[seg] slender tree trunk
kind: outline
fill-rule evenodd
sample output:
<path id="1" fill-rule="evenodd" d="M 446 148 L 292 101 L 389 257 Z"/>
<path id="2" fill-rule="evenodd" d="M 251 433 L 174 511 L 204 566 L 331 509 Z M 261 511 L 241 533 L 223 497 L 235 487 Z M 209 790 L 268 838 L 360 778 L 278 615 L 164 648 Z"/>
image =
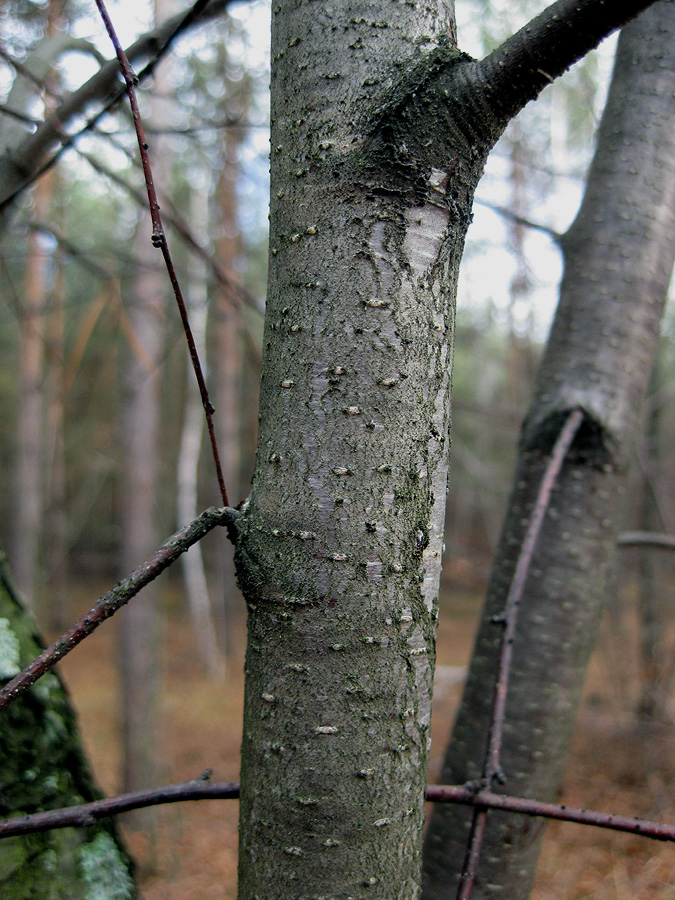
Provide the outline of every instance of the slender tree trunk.
<path id="1" fill-rule="evenodd" d="M 258 455 L 252 495 L 239 520 L 236 559 L 249 614 L 240 811 L 240 898 L 361 898 L 417 898 L 420 893 L 420 864 L 437 604 L 447 473 L 451 367 L 457 275 L 476 184 L 488 153 L 515 112 L 612 29 L 650 3 L 560 0 L 481 63 L 468 59 L 453 46 L 454 14 L 443 1 L 396 6 L 396 16 L 387 16 L 378 0 L 358 4 L 273 6 L 272 57 L 271 259 L 263 353 Z"/>
<path id="2" fill-rule="evenodd" d="M 123 573 L 129 572 L 159 544 L 157 514 L 161 382 L 159 367 L 163 352 L 168 279 L 160 254 L 152 245 L 149 211 L 141 210 L 135 238 L 136 269 L 130 295 L 129 322 L 144 353 L 131 351 L 125 373 L 126 394 L 124 408 L 123 533 L 120 566 Z M 159 650 L 160 628 L 157 585 L 153 582 L 122 614 L 120 625 L 121 700 L 123 725 L 123 790 L 128 791 L 149 787 L 156 781 L 157 709 L 159 686 Z M 150 147 L 154 178 L 157 184 L 168 186 L 170 170 L 161 135 L 156 135 Z M 154 809 L 132 813 L 128 820 L 135 827 L 153 832 L 156 819 Z M 151 113 L 153 122 L 160 125 L 166 121 L 166 101 L 153 96 Z M 155 91 L 170 90 L 165 77 L 166 67 L 160 67 L 155 77 Z M 156 23 L 165 18 L 160 0 L 155 1 Z"/>
<path id="3" fill-rule="evenodd" d="M 55 258 L 56 270 L 47 325 L 49 349 L 46 377 L 47 408 L 46 413 L 47 448 L 46 461 L 46 491 L 45 530 L 48 537 L 45 549 L 45 566 L 48 573 L 49 593 L 45 600 L 47 620 L 56 631 L 66 627 L 64 609 L 68 579 L 68 533 L 66 507 L 66 479 L 64 433 L 64 395 L 65 275 L 62 256 L 59 252 Z"/>
<path id="4" fill-rule="evenodd" d="M 164 273 L 158 267 L 159 261 L 150 241 L 151 228 L 148 215 L 141 213 L 136 235 L 138 268 L 131 294 L 129 317 L 137 339 L 145 351 L 142 358 L 131 352 L 125 368 L 126 395 L 123 414 L 124 448 L 123 532 L 120 570 L 126 574 L 151 553 L 158 543 L 157 509 L 160 397 L 161 389 L 159 363 L 163 346 L 166 291 Z M 157 587 L 153 582 L 121 615 L 119 632 L 124 764 L 122 785 L 125 792 L 140 789 L 154 784 L 156 769 L 156 710 L 159 685 L 159 632 Z M 149 827 L 154 820 L 154 810 L 133 813 L 132 820 L 138 827 Z M 157 362 L 148 366 L 149 359 Z"/>
<path id="5" fill-rule="evenodd" d="M 520 608 L 501 761 L 506 783 L 497 790 L 550 801 L 557 793 L 586 666 L 609 587 L 608 577 L 627 465 L 638 424 L 638 414 L 650 371 L 675 250 L 675 25 L 670 2 L 655 5 L 622 32 L 610 93 L 582 207 L 563 242 L 565 269 L 558 309 L 532 403 L 521 435 L 521 453 L 511 500 L 464 695 L 443 770 L 442 781 L 456 784 L 479 778 L 486 742 L 500 631 L 493 618 L 501 612 L 532 505 L 550 449 L 565 416 L 577 406 L 587 416 L 574 449 L 559 478 Z M 526 898 L 529 894 L 544 826 L 541 820 L 490 813 L 474 898 Z M 435 809 L 425 847 L 426 898 L 455 898 L 472 812 L 448 806 Z"/>
<path id="6" fill-rule="evenodd" d="M 39 548 L 42 522 L 43 500 L 44 423 L 43 386 L 44 335 L 48 258 L 42 237 L 37 231 L 31 231 L 28 239 L 22 313 L 22 344 L 20 354 L 21 393 L 16 465 L 16 508 L 17 512 L 13 558 L 17 581 L 28 603 L 32 606 L 35 600 L 39 562 Z M 35 192 L 35 214 L 37 219 L 46 220 L 52 191 L 53 174 L 49 173 L 38 185 Z"/>
<path id="7" fill-rule="evenodd" d="M 191 360 L 186 358 L 187 382 L 185 408 L 177 468 L 177 517 L 179 525 L 193 520 L 198 515 L 198 480 L 200 455 L 204 428 L 204 413 L 199 389 L 194 376 Z M 208 585 L 201 546 L 197 544 L 181 558 L 193 627 L 197 638 L 200 656 L 207 672 L 216 674 L 222 667 L 217 645 L 215 627 L 211 611 Z M 202 261 L 194 258 L 190 261 L 189 275 L 190 280 L 187 298 L 192 332 L 199 358 L 205 361 L 208 307 L 206 268 Z M 202 244 L 206 245 L 208 230 L 208 201 L 206 195 L 192 190 L 190 198 L 192 232 Z"/>
<path id="8" fill-rule="evenodd" d="M 45 454 L 44 353 L 50 256 L 45 248 L 44 236 L 31 229 L 28 240 L 23 299 L 23 329 L 20 359 L 21 391 L 16 470 L 17 512 L 14 553 L 15 575 L 29 605 L 34 606 L 38 584 L 40 539 L 42 532 L 46 485 L 44 476 Z M 49 75 L 68 42 L 60 31 L 63 21 L 63 0 L 51 0 L 47 13 L 44 39 L 27 60 L 27 68 L 40 83 L 50 85 L 55 80 Z M 37 184 L 35 191 L 34 218 L 39 222 L 48 221 L 56 175 L 51 171 Z M 14 109 L 29 111 L 31 102 L 35 101 L 36 87 L 29 79 L 18 77 L 10 93 L 10 102 Z M 2 135 L 10 147 L 24 135 L 25 124 L 15 120 L 9 123 L 4 122 Z M 55 105 L 49 96 L 44 106 L 47 115 Z"/>
<path id="9" fill-rule="evenodd" d="M 240 897 L 371 897 L 410 900 L 417 895 L 428 747 L 435 627 L 446 486 L 450 372 L 456 277 L 477 170 L 468 165 L 456 181 L 453 232 L 443 244 L 451 212 L 416 199 L 408 185 L 390 180 L 372 150 L 375 172 L 351 173 L 344 166 L 360 137 L 356 120 L 378 107 L 392 83 L 392 61 L 421 59 L 449 24 L 443 3 L 397 7 L 395 27 L 387 29 L 379 3 L 373 2 L 356 17 L 347 4 L 324 8 L 318 18 L 312 7 L 276 6 L 273 14 L 271 259 L 265 329 L 258 464 L 238 548 L 238 570 L 249 611 L 240 837 Z M 430 175 L 442 202 L 451 172 L 440 169 Z M 382 170 L 389 195 L 376 184 Z"/>
<path id="10" fill-rule="evenodd" d="M 217 298 L 217 320 L 218 436 L 223 462 L 225 482 L 233 504 L 242 500 L 240 483 L 241 455 L 242 394 L 241 385 L 243 363 L 241 345 L 241 312 L 232 301 L 231 291 L 226 291 L 221 284 Z M 233 272 L 236 259 L 242 248 L 238 225 L 237 185 L 239 174 L 239 157 L 242 135 L 239 129 L 229 129 L 225 136 L 222 168 L 218 182 L 217 195 L 222 233 L 217 243 L 218 260 L 226 271 Z M 235 651 L 235 637 L 242 619 L 241 595 L 236 583 L 232 554 L 227 553 L 223 561 L 223 600 L 224 644 L 227 658 Z"/>
<path id="11" fill-rule="evenodd" d="M 659 602 L 662 554 L 650 547 L 644 547 L 637 550 L 640 555 L 638 608 L 640 620 L 639 646 L 642 683 L 636 711 L 641 720 L 649 721 L 658 718 L 667 722 L 668 716 L 665 704 L 667 693 L 666 676 L 663 617 L 665 606 Z M 661 381 L 658 353 L 652 371 L 649 391 L 653 399 L 646 416 L 644 448 L 645 459 L 641 482 L 641 502 L 639 528 L 645 531 L 657 532 L 661 531 L 672 532 L 673 524 L 657 498 L 660 481 L 658 476 L 662 461 L 661 445 L 663 430 L 661 405 L 658 396 Z M 667 561 L 669 572 L 672 561 L 669 557 Z"/>

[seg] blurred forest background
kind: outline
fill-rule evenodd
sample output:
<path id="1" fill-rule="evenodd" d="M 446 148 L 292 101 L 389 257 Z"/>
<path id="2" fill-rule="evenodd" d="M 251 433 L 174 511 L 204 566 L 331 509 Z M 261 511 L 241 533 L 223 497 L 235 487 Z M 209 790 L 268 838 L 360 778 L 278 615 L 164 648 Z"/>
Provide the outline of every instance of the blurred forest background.
<path id="1" fill-rule="evenodd" d="M 160 255 L 151 246 L 146 196 L 130 114 L 123 101 L 89 128 L 86 121 L 103 105 L 99 96 L 63 126 L 75 139 L 44 174 L 3 205 L 0 226 L 0 541 L 43 633 L 54 635 L 196 513 L 220 500 L 211 458 L 202 436 L 204 413 L 187 360 L 184 337 Z M 493 153 L 479 188 L 460 284 L 454 378 L 451 483 L 447 512 L 434 749 L 436 766 L 453 713 L 509 491 L 517 437 L 555 304 L 561 271 L 557 243 L 576 213 L 611 66 L 613 43 L 590 55 L 519 116 Z M 231 503 L 245 499 L 253 469 L 267 255 L 269 7 L 260 1 L 234 6 L 183 36 L 139 91 L 160 203 L 213 401 L 218 441 Z M 214 765 L 218 779 L 236 779 L 245 615 L 234 581 L 230 547 L 221 534 L 212 536 L 69 660 L 64 667 L 99 779 L 108 793 L 191 777 Z M 658 818 L 672 812 L 675 630 L 673 557 L 663 550 L 618 548 L 615 590 L 592 669 L 568 780 L 569 802 Z M 5 0 L 0 9 L 0 147 L 28 146 L 45 118 L 112 54 L 92 0 Z M 233 896 L 237 804 L 213 803 L 140 816 L 129 822 L 128 839 L 141 864 L 145 897 L 208 897 L 211 877 Z M 675 849 L 553 825 L 537 890 L 541 897 L 674 897 Z M 675 533 L 675 363 L 672 304 L 666 315 L 634 465 L 624 528 Z M 480 57 L 545 5 L 544 0 L 457 0 L 459 44 Z M 108 7 L 125 46 L 181 10 L 172 0 L 111 0 Z"/>

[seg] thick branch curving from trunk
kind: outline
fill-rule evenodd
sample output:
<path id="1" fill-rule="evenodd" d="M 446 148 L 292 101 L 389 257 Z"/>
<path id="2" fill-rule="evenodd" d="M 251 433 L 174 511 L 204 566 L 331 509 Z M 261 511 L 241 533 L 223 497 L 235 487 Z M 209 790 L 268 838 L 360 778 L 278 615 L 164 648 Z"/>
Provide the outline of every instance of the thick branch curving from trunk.
<path id="1" fill-rule="evenodd" d="M 478 66 L 478 76 L 482 81 L 487 100 L 497 121 L 505 127 L 521 108 L 536 97 L 543 89 L 594 48 L 605 38 L 653 4 L 655 0 L 557 0 L 488 56 Z"/>

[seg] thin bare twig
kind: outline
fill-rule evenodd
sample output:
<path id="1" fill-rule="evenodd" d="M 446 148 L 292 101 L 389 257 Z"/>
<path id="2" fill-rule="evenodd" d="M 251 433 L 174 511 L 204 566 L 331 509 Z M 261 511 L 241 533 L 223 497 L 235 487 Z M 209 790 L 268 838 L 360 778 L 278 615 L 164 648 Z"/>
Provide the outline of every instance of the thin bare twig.
<path id="1" fill-rule="evenodd" d="M 637 531 L 633 532 L 627 532 L 619 535 L 616 542 L 618 546 L 632 547 L 639 546 L 649 546 L 662 549 L 675 550 L 675 535 L 642 531 Z"/>
<path id="2" fill-rule="evenodd" d="M 135 90 L 135 85 L 138 80 L 132 70 L 126 55 L 118 38 L 103 0 L 95 1 L 115 50 L 126 86 L 136 131 L 147 190 L 153 229 L 152 238 L 152 245 L 161 250 L 167 269 L 185 332 L 190 356 L 197 381 L 204 410 L 223 506 L 228 507 L 229 503 L 219 456 L 212 415 L 215 410 L 210 401 L 199 358 L 190 326 L 186 307 L 170 253 L 161 218 L 142 121 Z"/>
<path id="3" fill-rule="evenodd" d="M 662 824 L 634 817 L 619 816 L 570 806 L 546 803 L 540 801 L 483 791 L 476 793 L 472 786 L 447 786 L 431 785 L 427 788 L 426 799 L 430 802 L 447 802 L 499 810 L 531 816 L 567 821 L 579 824 L 634 834 L 656 840 L 675 842 L 675 825 Z"/>
<path id="4" fill-rule="evenodd" d="M 25 65 L 14 56 L 8 52 L 4 46 L 0 43 L 0 57 L 15 70 L 17 74 L 29 81 L 38 91 L 44 91 L 45 94 L 55 99 L 60 99 L 59 94 L 45 82 L 39 78 Z M 38 120 L 33 124 L 42 124 Z"/>
<path id="5" fill-rule="evenodd" d="M 236 783 L 211 783 L 203 777 L 193 781 L 129 793 L 80 805 L 20 816 L 0 821 L 0 838 L 45 831 L 66 827 L 90 827 L 96 820 L 113 816 L 132 810 L 152 806 L 192 800 L 238 798 L 240 786 Z"/>
<path id="6" fill-rule="evenodd" d="M 549 461 L 543 476 L 506 600 L 504 612 L 499 621 L 504 627 L 499 653 L 498 670 L 494 693 L 490 727 L 481 784 L 482 789 L 490 791 L 495 780 L 503 780 L 500 763 L 500 757 L 508 687 L 519 606 L 528 576 L 534 550 L 550 500 L 553 488 L 568 452 L 583 420 L 583 412 L 577 408 L 570 413 L 552 450 Z M 471 827 L 456 900 L 470 900 L 472 893 L 486 825 L 487 806 L 476 806 Z"/>
<path id="7" fill-rule="evenodd" d="M 476 199 L 475 203 L 486 208 L 511 221 L 537 231 L 544 233 L 557 243 L 561 243 L 562 235 L 554 229 L 542 223 L 538 223 L 517 214 L 505 207 L 480 199 Z"/>
<path id="8" fill-rule="evenodd" d="M 94 607 L 25 668 L 0 691 L 0 711 L 16 699 L 108 618 L 116 612 L 179 557 L 219 524 L 233 529 L 238 512 L 230 508 L 211 507 L 171 537 L 147 560 L 98 600 Z"/>
<path id="9" fill-rule="evenodd" d="M 0 820 L 0 839 L 13 836 L 67 827 L 87 827 L 97 820 L 135 809 L 178 802 L 208 799 L 235 799 L 239 797 L 240 785 L 234 782 L 212 782 L 208 780 L 209 772 L 205 775 L 188 782 L 135 792 L 79 805 Z M 661 841 L 675 841 L 675 825 L 668 825 L 631 817 L 620 816 L 493 793 L 488 791 L 475 792 L 471 787 L 431 785 L 426 790 L 427 802 L 450 803 L 486 807 L 525 815 L 549 818 L 633 834 Z"/>
<path id="10" fill-rule="evenodd" d="M 20 111 L 14 109 L 4 104 L 0 104 L 0 113 L 11 117 L 26 124 L 36 127 L 40 124 L 40 120 L 30 116 Z"/>
<path id="11" fill-rule="evenodd" d="M 107 269 L 96 260 L 90 257 L 87 252 L 79 247 L 51 224 L 34 220 L 28 220 L 24 223 L 27 229 L 50 235 L 63 250 L 84 268 L 101 280 L 105 282 L 114 280 L 115 274 Z"/>

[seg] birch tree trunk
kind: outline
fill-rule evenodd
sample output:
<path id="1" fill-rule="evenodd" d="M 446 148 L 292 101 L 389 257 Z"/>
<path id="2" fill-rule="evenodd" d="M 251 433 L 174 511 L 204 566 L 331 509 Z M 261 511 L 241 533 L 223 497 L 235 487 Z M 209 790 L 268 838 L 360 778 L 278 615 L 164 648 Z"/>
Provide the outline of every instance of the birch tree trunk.
<path id="1" fill-rule="evenodd" d="M 204 427 L 204 411 L 190 358 L 186 358 L 186 395 L 180 445 L 177 463 L 177 490 L 176 507 L 178 527 L 198 517 L 199 465 Z M 192 621 L 202 662 L 211 675 L 217 674 L 222 668 L 209 596 L 209 589 L 201 546 L 198 544 L 182 557 L 182 566 Z M 199 358 L 205 361 L 208 308 L 207 272 L 203 261 L 192 257 L 188 269 L 190 281 L 187 299 L 192 333 Z M 207 246 L 208 224 L 208 192 L 202 193 L 192 189 L 190 193 L 191 228 L 202 245 Z M 205 174 L 207 189 L 211 187 L 211 180 Z"/>
<path id="2" fill-rule="evenodd" d="M 480 64 L 454 47 L 454 14 L 443 0 L 384 8 L 380 0 L 329 5 L 282 3 L 273 5 L 270 277 L 264 341 L 258 457 L 252 495 L 240 518 L 236 554 L 239 578 L 249 609 L 240 812 L 240 898 L 418 898 L 437 603 L 447 474 L 450 383 L 457 274 L 475 188 L 487 154 L 512 116 L 572 62 L 646 4 L 560 0 Z"/>
<path id="3" fill-rule="evenodd" d="M 63 255 L 58 251 L 54 261 L 56 269 L 47 326 L 50 352 L 47 361 L 45 383 L 47 401 L 45 414 L 46 424 L 46 486 L 45 531 L 49 537 L 46 543 L 44 564 L 48 573 L 49 595 L 46 599 L 46 620 L 54 631 L 65 629 L 65 607 L 68 583 L 68 526 L 66 506 L 66 477 L 64 433 L 65 377 L 64 369 L 66 308 L 65 273 Z"/>
<path id="4" fill-rule="evenodd" d="M 561 423 L 573 408 L 583 409 L 586 419 L 574 451 L 560 475 L 520 606 L 518 632 L 514 644 L 501 763 L 507 783 L 494 789 L 547 801 L 556 797 L 588 659 L 609 587 L 609 573 L 628 461 L 639 424 L 639 409 L 647 386 L 675 252 L 675 26 L 672 3 L 659 2 L 622 31 L 612 82 L 582 207 L 563 241 L 565 267 L 558 309 L 521 440 L 521 456 L 464 695 L 444 765 L 442 781 L 455 784 L 479 778 L 486 743 L 500 632 L 493 618 L 501 612 L 541 475 Z M 530 894 L 544 821 L 491 812 L 474 897 L 517 900 Z M 472 812 L 444 805 L 435 809 L 425 847 L 426 899 L 455 898 Z"/>

